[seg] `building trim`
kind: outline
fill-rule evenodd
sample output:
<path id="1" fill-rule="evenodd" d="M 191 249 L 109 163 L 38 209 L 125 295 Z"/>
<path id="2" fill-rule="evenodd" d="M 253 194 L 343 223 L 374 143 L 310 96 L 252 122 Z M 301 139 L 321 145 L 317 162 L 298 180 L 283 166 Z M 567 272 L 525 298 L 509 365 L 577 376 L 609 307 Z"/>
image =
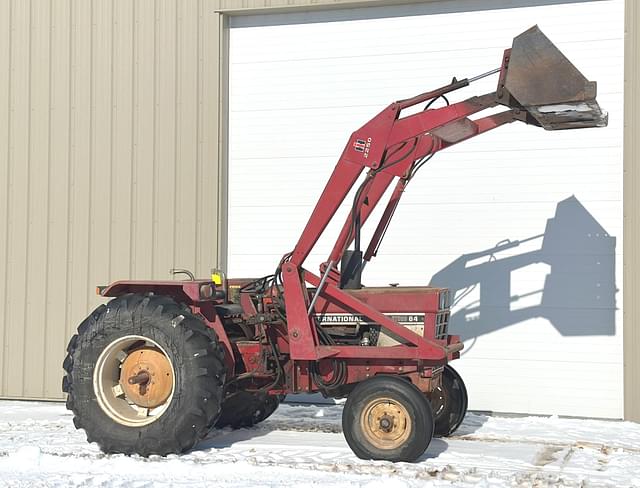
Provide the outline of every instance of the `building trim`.
<path id="1" fill-rule="evenodd" d="M 623 197 L 624 201 L 623 236 L 623 304 L 624 394 L 624 419 L 640 422 L 640 308 L 638 304 L 640 263 L 638 244 L 638 234 L 640 230 L 640 203 L 638 193 L 640 187 L 639 152 L 638 134 L 640 130 L 640 99 L 638 95 L 640 88 L 640 36 L 639 32 L 640 16 L 640 7 L 636 1 L 629 0 L 625 1 L 625 49 L 624 112 L 624 170 Z"/>

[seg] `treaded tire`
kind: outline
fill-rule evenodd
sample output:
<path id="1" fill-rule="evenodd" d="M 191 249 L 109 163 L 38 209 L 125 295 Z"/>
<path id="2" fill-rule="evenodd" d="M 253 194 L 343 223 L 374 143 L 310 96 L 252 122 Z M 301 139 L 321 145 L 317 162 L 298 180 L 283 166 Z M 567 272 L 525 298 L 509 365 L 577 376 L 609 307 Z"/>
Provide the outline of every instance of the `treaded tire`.
<path id="1" fill-rule="evenodd" d="M 431 440 L 434 426 L 431 406 L 425 395 L 410 382 L 396 376 L 380 375 L 359 383 L 348 396 L 342 415 L 342 427 L 347 442 L 355 454 L 362 459 L 414 462 L 427 450 Z M 381 446 L 384 442 L 376 443 L 368 433 L 370 424 L 369 419 L 378 417 L 367 414 L 371 411 L 385 411 L 385 400 L 389 400 L 405 411 L 406 426 L 399 445 Z M 381 405 L 369 410 L 377 402 Z M 404 425 L 396 420 L 399 426 Z"/>
<path id="2" fill-rule="evenodd" d="M 274 413 L 280 404 L 280 400 L 278 396 L 263 394 L 255 394 L 243 391 L 239 391 L 229 396 L 223 403 L 221 413 L 215 425 L 216 428 L 230 427 L 236 429 L 255 425 L 265 420 Z"/>
<path id="3" fill-rule="evenodd" d="M 77 334 L 71 338 L 63 365 L 65 372 L 62 388 L 68 394 L 66 407 L 74 413 L 74 425 L 85 430 L 88 442 L 96 442 L 105 453 L 138 454 L 142 456 L 181 453 L 190 449 L 208 432 L 218 418 L 221 408 L 225 377 L 224 352 L 214 331 L 209 328 L 186 306 L 177 304 L 170 296 L 127 294 L 114 299 L 99 307 L 80 324 Z M 98 401 L 94 385 L 94 368 L 101 353 L 113 342 L 125 336 L 140 336 L 148 338 L 161 347 L 172 364 L 173 376 L 173 392 L 164 411 L 152 422 L 139 427 L 124 425 L 108 415 Z"/>
<path id="4" fill-rule="evenodd" d="M 434 436 L 439 437 L 445 437 L 454 433 L 460 426 L 466 414 L 468 403 L 467 391 L 464 383 L 460 375 L 450 365 L 446 365 L 443 372 L 442 383 L 442 389 L 434 390 L 431 396 L 431 401 L 434 412 L 434 424 L 435 422 Z"/>

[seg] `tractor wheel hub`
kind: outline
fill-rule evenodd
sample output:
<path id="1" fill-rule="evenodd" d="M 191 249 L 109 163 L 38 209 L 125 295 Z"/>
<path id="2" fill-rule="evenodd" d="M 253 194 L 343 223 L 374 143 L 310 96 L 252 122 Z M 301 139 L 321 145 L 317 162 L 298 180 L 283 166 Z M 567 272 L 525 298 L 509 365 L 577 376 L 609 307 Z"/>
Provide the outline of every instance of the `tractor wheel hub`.
<path id="1" fill-rule="evenodd" d="M 155 408 L 166 402 L 172 391 L 174 381 L 172 367 L 167 357 L 158 349 L 151 347 L 143 347 L 132 352 L 128 355 L 122 364 L 120 376 L 120 384 L 126 397 L 140 407 L 149 408 Z"/>
<path id="2" fill-rule="evenodd" d="M 380 398 L 372 401 L 364 408 L 360 421 L 362 431 L 369 442 L 380 449 L 396 449 L 403 445 L 409 437 L 412 427 L 412 423 L 410 415 L 405 406 L 393 399 L 389 398 Z"/>

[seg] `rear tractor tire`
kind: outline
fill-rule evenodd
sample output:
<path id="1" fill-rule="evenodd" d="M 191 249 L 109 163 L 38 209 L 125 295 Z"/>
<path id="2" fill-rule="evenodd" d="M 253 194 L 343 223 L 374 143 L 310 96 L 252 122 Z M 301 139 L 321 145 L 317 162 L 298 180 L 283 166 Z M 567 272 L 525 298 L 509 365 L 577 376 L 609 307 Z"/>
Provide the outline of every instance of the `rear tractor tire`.
<path id="1" fill-rule="evenodd" d="M 234 429 L 247 427 L 251 427 L 265 420 L 275 412 L 280 403 L 280 397 L 272 395 L 253 393 L 242 391 L 238 391 L 228 396 L 223 402 L 220 416 L 215 425 L 216 428 L 223 428 L 228 426 Z"/>
<path id="2" fill-rule="evenodd" d="M 362 459 L 414 462 L 426 451 L 432 438 L 434 426 L 431 406 L 425 395 L 410 382 L 398 377 L 380 375 L 359 383 L 348 396 L 343 412 L 342 421 L 343 431 L 348 444 L 356 455 Z"/>
<path id="3" fill-rule="evenodd" d="M 215 333 L 185 306 L 181 306 L 168 296 L 128 294 L 114 299 L 98 308 L 81 324 L 69 343 L 64 364 L 63 391 L 68 393 L 67 408 L 73 412 L 75 427 L 85 429 L 88 442 L 96 442 L 105 453 L 138 454 L 142 456 L 181 453 L 190 449 L 211 429 L 220 414 L 225 376 L 224 353 Z"/>
<path id="4" fill-rule="evenodd" d="M 435 429 L 433 434 L 437 437 L 445 437 L 454 433 L 458 428 L 462 422 L 466 414 L 468 402 L 467 390 L 461 377 L 451 366 L 446 365 L 442 374 L 442 386 L 434 390 L 431 395 L 431 404 L 434 414 Z"/>

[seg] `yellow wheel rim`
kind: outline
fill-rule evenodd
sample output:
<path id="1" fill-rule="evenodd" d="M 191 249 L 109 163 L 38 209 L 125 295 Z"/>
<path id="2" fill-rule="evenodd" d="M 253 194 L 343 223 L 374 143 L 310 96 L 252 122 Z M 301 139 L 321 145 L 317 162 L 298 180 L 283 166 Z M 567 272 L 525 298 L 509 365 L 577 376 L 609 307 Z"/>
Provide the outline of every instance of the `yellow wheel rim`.
<path id="1" fill-rule="evenodd" d="M 360 419 L 360 423 L 361 429 L 366 439 L 378 449 L 395 449 L 403 445 L 409 438 L 412 428 L 412 422 L 408 411 L 402 404 L 395 400 L 390 398 L 378 398 L 369 402 L 363 410 Z"/>

